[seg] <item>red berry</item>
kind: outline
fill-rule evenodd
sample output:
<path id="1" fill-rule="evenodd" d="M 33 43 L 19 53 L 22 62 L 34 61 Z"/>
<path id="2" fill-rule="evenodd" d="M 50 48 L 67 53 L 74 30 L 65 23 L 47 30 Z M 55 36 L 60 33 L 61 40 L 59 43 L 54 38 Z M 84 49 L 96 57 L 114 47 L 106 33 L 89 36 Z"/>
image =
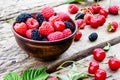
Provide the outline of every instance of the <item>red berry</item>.
<path id="1" fill-rule="evenodd" d="M 50 78 L 46 79 L 48 80 L 58 80 L 58 78 L 54 77 Z"/>
<path id="2" fill-rule="evenodd" d="M 106 58 L 106 53 L 103 49 L 99 48 L 95 48 L 97 49 L 94 49 L 92 53 L 95 60 L 100 61 L 104 60 L 105 56 Z"/>
<path id="3" fill-rule="evenodd" d="M 98 28 L 100 26 L 100 22 L 99 19 L 95 18 L 91 18 L 90 21 L 90 26 L 93 28 Z"/>
<path id="4" fill-rule="evenodd" d="M 57 31 L 63 31 L 65 29 L 65 25 L 63 21 L 58 21 L 54 22 L 54 29 Z"/>
<path id="5" fill-rule="evenodd" d="M 90 24 L 90 21 L 92 17 L 93 19 L 93 15 L 89 14 L 86 14 L 84 17 L 84 19 L 86 23 L 86 24 Z"/>
<path id="6" fill-rule="evenodd" d="M 100 8 L 99 14 L 104 16 L 107 17 L 108 15 L 108 11 L 103 8 L 101 10 Z"/>
<path id="7" fill-rule="evenodd" d="M 115 21 L 111 21 L 113 22 L 108 23 L 108 31 L 111 32 L 115 32 L 118 28 L 118 23 Z"/>
<path id="8" fill-rule="evenodd" d="M 90 62 L 89 64 L 88 71 L 90 74 L 94 74 L 99 68 L 99 64 L 96 62 Z"/>
<path id="9" fill-rule="evenodd" d="M 69 29 L 67 28 L 63 30 L 63 33 L 64 37 L 67 37 L 71 35 L 72 33 L 73 32 Z"/>
<path id="10" fill-rule="evenodd" d="M 107 72 L 102 69 L 98 69 L 95 73 L 95 80 L 106 80 L 107 73 L 105 73 Z"/>
<path id="11" fill-rule="evenodd" d="M 14 25 L 14 29 L 18 34 L 22 36 L 26 36 L 27 26 L 24 22 L 20 22 L 22 23 L 17 23 Z"/>
<path id="12" fill-rule="evenodd" d="M 55 21 L 61 21 L 61 18 L 58 16 L 53 16 L 49 18 L 49 21 L 52 25 L 53 26 Z"/>
<path id="13" fill-rule="evenodd" d="M 108 8 L 109 13 L 115 15 L 117 15 L 119 11 L 119 6 L 115 5 L 111 6 Z"/>
<path id="14" fill-rule="evenodd" d="M 100 25 L 103 25 L 106 21 L 106 20 L 105 16 L 101 15 L 100 16 L 99 14 L 98 19 L 100 23 Z"/>
<path id="15" fill-rule="evenodd" d="M 84 10 L 84 14 L 88 14 L 86 13 L 91 14 L 95 13 L 94 12 L 94 11 L 91 6 L 90 8 L 85 7 Z"/>
<path id="16" fill-rule="evenodd" d="M 62 12 L 60 12 L 56 14 L 61 18 L 62 21 L 69 21 L 70 20 L 70 16 L 66 13 Z"/>
<path id="17" fill-rule="evenodd" d="M 110 69 L 114 71 L 119 69 L 120 67 L 120 60 L 116 58 L 110 58 L 108 62 L 108 65 Z"/>
<path id="18" fill-rule="evenodd" d="M 52 41 L 62 39 L 64 36 L 62 32 L 58 31 L 55 32 L 51 33 L 47 36 L 47 37 L 49 41 Z"/>
<path id="19" fill-rule="evenodd" d="M 26 22 L 26 24 L 28 28 L 29 29 L 38 28 L 39 24 L 37 20 L 33 18 L 28 18 Z"/>
<path id="20" fill-rule="evenodd" d="M 31 33 L 32 29 L 30 29 L 26 31 L 26 37 L 30 39 L 32 38 Z"/>
<path id="21" fill-rule="evenodd" d="M 92 8 L 94 12 L 95 13 L 99 13 L 99 12 L 101 8 L 102 7 L 98 4 L 94 4 L 93 3 Z"/>
<path id="22" fill-rule="evenodd" d="M 79 8 L 76 4 L 70 4 L 68 8 L 68 12 L 72 14 L 74 14 L 78 12 Z"/>
<path id="23" fill-rule="evenodd" d="M 52 26 L 49 22 L 43 22 L 39 29 L 39 31 L 41 35 L 45 35 L 45 36 L 49 35 L 49 34 L 54 32 L 54 28 Z"/>
<path id="24" fill-rule="evenodd" d="M 76 20 L 76 23 L 79 29 L 84 29 L 86 25 L 86 24 L 85 20 L 81 19 L 77 19 L 79 20 Z"/>
<path id="25" fill-rule="evenodd" d="M 81 39 L 82 35 L 82 33 L 78 31 L 79 32 L 76 32 L 74 40 L 77 41 Z"/>
<path id="26" fill-rule="evenodd" d="M 44 18 L 48 19 L 52 16 L 53 16 L 55 12 L 53 8 L 49 6 L 45 7 L 41 10 L 42 15 L 43 13 Z"/>

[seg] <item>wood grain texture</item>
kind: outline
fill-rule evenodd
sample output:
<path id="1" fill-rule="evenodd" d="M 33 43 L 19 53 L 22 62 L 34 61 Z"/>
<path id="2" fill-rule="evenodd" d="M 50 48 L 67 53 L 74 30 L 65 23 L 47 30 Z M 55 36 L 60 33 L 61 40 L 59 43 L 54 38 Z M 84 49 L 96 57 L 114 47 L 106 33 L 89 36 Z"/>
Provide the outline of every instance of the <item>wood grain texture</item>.
<path id="1" fill-rule="evenodd" d="M 115 16 L 111 15 L 109 15 L 107 19 L 107 22 L 102 26 L 97 29 L 93 29 L 89 26 L 85 26 L 87 27 L 83 30 L 80 31 L 83 33 L 83 36 L 81 40 L 77 42 L 73 42 L 73 43 L 69 49 L 62 55 L 56 60 L 55 61 L 47 62 L 41 62 L 36 60 L 32 57 L 29 56 L 22 50 L 20 48 L 16 43 L 13 35 L 11 30 L 12 22 L 1 21 L 0 24 L 0 80 L 2 80 L 3 75 L 11 71 L 15 71 L 20 73 L 24 70 L 28 68 L 38 68 L 42 66 L 47 66 L 48 70 L 51 72 L 55 71 L 57 66 L 63 62 L 67 60 L 78 60 L 83 58 L 91 54 L 92 49 L 94 49 L 96 47 L 102 47 L 106 45 L 106 42 L 110 42 L 112 45 L 116 44 L 120 42 L 120 28 L 114 33 L 110 33 L 106 31 L 106 26 L 109 21 L 115 20 L 119 22 L 119 26 L 120 26 L 120 22 L 119 19 L 120 15 Z M 98 38 L 95 42 L 90 42 L 88 39 L 89 34 L 93 32 L 97 32 L 99 37 Z M 67 9 L 68 5 L 62 5 L 60 6 L 55 8 L 56 12 L 61 11 L 67 12 Z M 107 9 L 109 2 L 109 0 L 104 0 L 100 2 L 101 5 Z M 92 1 L 90 4 L 86 3 L 87 4 L 83 3 L 79 6 L 81 10 L 84 6 L 88 6 L 91 5 Z M 115 4 L 120 4 L 120 1 L 118 0 L 116 0 L 112 3 Z M 18 8 L 18 13 L 13 13 L 9 16 L 14 16 L 18 14 L 20 12 Z M 38 7 L 33 9 L 30 11 L 38 10 Z M 75 15 L 71 15 L 71 16 L 73 19 Z M 4 15 L 3 18 L 5 18 Z"/>

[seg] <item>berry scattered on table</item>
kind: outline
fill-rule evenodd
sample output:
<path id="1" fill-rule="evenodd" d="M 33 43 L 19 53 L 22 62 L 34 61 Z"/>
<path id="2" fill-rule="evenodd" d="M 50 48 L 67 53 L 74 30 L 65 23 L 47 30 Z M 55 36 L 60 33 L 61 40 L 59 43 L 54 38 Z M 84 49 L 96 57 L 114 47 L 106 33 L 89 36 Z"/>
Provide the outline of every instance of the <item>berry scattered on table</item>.
<path id="1" fill-rule="evenodd" d="M 58 31 L 55 32 L 51 33 L 47 36 L 47 37 L 49 41 L 52 41 L 62 39 L 64 36 L 62 32 Z"/>
<path id="2" fill-rule="evenodd" d="M 94 4 L 93 3 L 92 8 L 94 12 L 95 13 L 99 13 L 99 12 L 102 7 L 98 4 Z"/>
<path id="3" fill-rule="evenodd" d="M 80 19 L 84 19 L 84 16 L 85 14 L 81 12 L 80 12 L 76 14 L 75 19 L 75 20 Z"/>
<path id="4" fill-rule="evenodd" d="M 109 22 L 108 25 L 108 31 L 111 32 L 115 32 L 118 28 L 118 23 L 115 21 L 111 21 L 113 22 Z"/>
<path id="5" fill-rule="evenodd" d="M 55 12 L 53 8 L 49 6 L 42 8 L 41 12 L 46 20 L 47 19 L 48 19 L 52 16 L 54 16 Z"/>
<path id="6" fill-rule="evenodd" d="M 90 23 L 91 18 L 93 18 L 93 15 L 91 14 L 86 14 L 84 17 L 84 19 L 87 25 L 91 24 Z"/>
<path id="7" fill-rule="evenodd" d="M 106 80 L 107 75 L 106 71 L 102 69 L 98 69 L 95 73 L 95 80 Z"/>
<path id="8" fill-rule="evenodd" d="M 93 28 L 98 28 L 100 26 L 100 22 L 98 18 L 91 18 L 90 21 L 90 26 Z"/>
<path id="9" fill-rule="evenodd" d="M 75 35 L 75 36 L 74 40 L 77 41 L 79 41 L 80 40 L 82 36 L 82 32 L 78 31 L 77 31 Z"/>
<path id="10" fill-rule="evenodd" d="M 73 33 L 75 29 L 75 28 L 72 23 L 71 23 L 67 21 L 64 22 L 66 28 L 72 29 L 71 30 Z"/>
<path id="11" fill-rule="evenodd" d="M 14 25 L 14 29 L 18 34 L 22 36 L 26 36 L 27 26 L 24 22 L 20 22 L 22 23 L 17 23 Z"/>
<path id="12" fill-rule="evenodd" d="M 95 49 L 94 49 L 92 53 L 95 60 L 99 61 L 103 61 L 106 56 L 106 52 L 101 48 L 97 48 Z"/>
<path id="13" fill-rule="evenodd" d="M 106 20 L 105 16 L 101 15 L 100 16 L 99 14 L 98 19 L 100 23 L 100 25 L 103 25 L 106 21 Z"/>
<path id="14" fill-rule="evenodd" d="M 72 14 L 74 14 L 78 12 L 79 8 L 76 4 L 70 4 L 68 7 L 68 12 Z"/>
<path id="15" fill-rule="evenodd" d="M 29 29 L 38 28 L 39 26 L 39 24 L 37 20 L 33 18 L 28 18 L 26 22 L 26 24 L 28 28 Z"/>
<path id="16" fill-rule="evenodd" d="M 32 14 L 28 13 L 20 13 L 22 14 L 18 15 L 15 22 L 19 23 L 23 22 L 27 22 L 25 21 L 29 18 L 32 18 Z"/>
<path id="17" fill-rule="evenodd" d="M 98 38 L 98 34 L 94 32 L 90 34 L 88 38 L 89 38 L 90 41 L 94 41 Z"/>
<path id="18" fill-rule="evenodd" d="M 119 69 L 120 67 L 120 60 L 116 58 L 110 58 L 108 62 L 108 65 L 111 70 L 115 71 Z"/>
<path id="19" fill-rule="evenodd" d="M 106 9 L 102 8 L 101 10 L 100 8 L 99 14 L 104 16 L 107 17 L 108 15 L 108 11 Z"/>
<path id="20" fill-rule="evenodd" d="M 67 28 L 63 30 L 63 36 L 66 37 L 70 36 L 72 33 L 72 31 L 68 28 Z"/>
<path id="21" fill-rule="evenodd" d="M 119 6 L 115 5 L 113 5 L 109 7 L 108 10 L 110 14 L 117 15 L 119 11 Z"/>
<path id="22" fill-rule="evenodd" d="M 39 14 L 36 14 L 36 20 L 38 21 L 39 25 L 40 26 L 41 26 L 44 20 L 45 20 L 43 15 L 41 13 L 37 13 Z"/>
<path id="23" fill-rule="evenodd" d="M 78 27 L 78 29 L 84 29 L 86 25 L 86 24 L 85 20 L 82 19 L 78 19 L 77 21 L 76 19 L 76 23 Z"/>

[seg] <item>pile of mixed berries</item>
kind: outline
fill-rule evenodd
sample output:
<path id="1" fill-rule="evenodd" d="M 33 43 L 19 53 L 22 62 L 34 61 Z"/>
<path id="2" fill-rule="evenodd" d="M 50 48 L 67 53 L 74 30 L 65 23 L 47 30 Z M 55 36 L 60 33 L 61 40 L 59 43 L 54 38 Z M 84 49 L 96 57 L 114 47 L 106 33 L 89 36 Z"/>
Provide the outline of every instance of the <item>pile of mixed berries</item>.
<path id="1" fill-rule="evenodd" d="M 14 30 L 20 35 L 24 37 L 26 37 L 30 39 L 42 41 L 52 41 L 61 39 L 69 36 L 75 31 L 75 27 L 71 21 L 70 16 L 67 14 L 63 12 L 55 13 L 54 9 L 53 8 L 48 6 L 49 7 L 45 7 L 39 12 L 35 14 L 37 15 L 33 15 L 29 13 L 21 13 L 21 14 L 17 16 L 16 21 L 14 25 Z"/>

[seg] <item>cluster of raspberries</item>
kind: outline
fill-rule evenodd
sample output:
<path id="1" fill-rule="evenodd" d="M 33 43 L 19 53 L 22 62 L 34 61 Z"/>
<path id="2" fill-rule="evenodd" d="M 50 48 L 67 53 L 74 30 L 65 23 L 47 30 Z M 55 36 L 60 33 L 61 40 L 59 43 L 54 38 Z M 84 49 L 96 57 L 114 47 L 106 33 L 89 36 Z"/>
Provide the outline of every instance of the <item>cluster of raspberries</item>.
<path id="1" fill-rule="evenodd" d="M 26 37 L 33 40 L 46 41 L 52 41 L 61 39 L 69 36 L 73 33 L 75 29 L 74 25 L 70 22 L 70 16 L 63 12 L 55 13 L 54 9 L 51 7 L 45 7 L 39 12 L 35 14 L 37 15 L 33 15 L 29 13 L 21 13 L 21 14 L 17 16 L 14 27 L 14 29 L 16 32 L 17 33 L 22 36 L 25 37 Z"/>

